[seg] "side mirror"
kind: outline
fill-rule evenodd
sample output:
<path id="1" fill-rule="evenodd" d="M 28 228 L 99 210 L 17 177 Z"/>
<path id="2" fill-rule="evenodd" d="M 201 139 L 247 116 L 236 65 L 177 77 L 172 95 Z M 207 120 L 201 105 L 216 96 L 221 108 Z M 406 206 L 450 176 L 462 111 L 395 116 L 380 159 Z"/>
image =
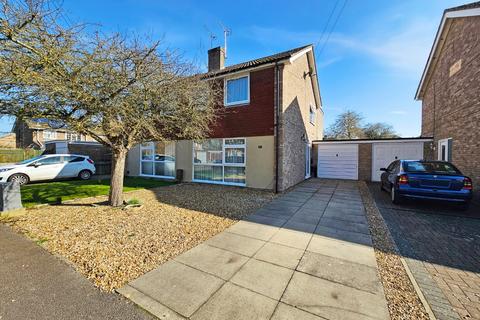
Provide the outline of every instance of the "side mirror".
<path id="1" fill-rule="evenodd" d="M 36 168 L 37 168 L 43 164 L 39 163 L 35 163 L 32 165 Z"/>
<path id="2" fill-rule="evenodd" d="M 386 168 L 380 168 L 380 171 L 387 172 L 388 172 L 388 169 Z"/>

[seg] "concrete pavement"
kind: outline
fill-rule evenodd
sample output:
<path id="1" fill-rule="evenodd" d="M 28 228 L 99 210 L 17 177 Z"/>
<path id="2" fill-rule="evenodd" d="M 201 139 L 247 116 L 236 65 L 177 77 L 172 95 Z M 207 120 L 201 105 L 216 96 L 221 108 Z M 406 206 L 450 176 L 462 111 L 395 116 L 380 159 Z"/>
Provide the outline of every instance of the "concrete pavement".
<path id="1" fill-rule="evenodd" d="M 356 182 L 311 179 L 299 185 L 244 220 L 237 223 L 225 231 L 135 280 L 119 290 L 119 292 L 161 319 L 358 319 L 389 319 L 382 285 L 379 280 L 376 262 L 363 205 Z"/>
<path id="2" fill-rule="evenodd" d="M 0 320 L 21 320 L 86 319 L 153 319 L 150 315 L 119 295 L 100 291 L 91 283 L 67 264 L 23 236 L 12 231 L 8 226 L 0 224 Z"/>

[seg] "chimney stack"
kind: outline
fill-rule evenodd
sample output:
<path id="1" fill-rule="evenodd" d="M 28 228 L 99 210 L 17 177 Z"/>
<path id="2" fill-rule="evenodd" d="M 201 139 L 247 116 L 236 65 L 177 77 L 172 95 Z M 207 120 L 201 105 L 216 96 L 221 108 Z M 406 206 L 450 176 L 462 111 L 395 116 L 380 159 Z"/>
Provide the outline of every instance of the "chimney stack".
<path id="1" fill-rule="evenodd" d="M 221 47 L 217 47 L 209 50 L 208 51 L 208 72 L 220 70 L 224 68 L 225 58 L 225 53 L 223 48 Z"/>

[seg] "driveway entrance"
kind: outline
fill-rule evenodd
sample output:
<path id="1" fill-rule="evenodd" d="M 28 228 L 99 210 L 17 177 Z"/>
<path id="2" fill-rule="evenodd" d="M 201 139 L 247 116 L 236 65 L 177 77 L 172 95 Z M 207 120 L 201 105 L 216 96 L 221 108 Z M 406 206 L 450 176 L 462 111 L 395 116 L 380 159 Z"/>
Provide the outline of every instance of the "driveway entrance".
<path id="1" fill-rule="evenodd" d="M 362 202 L 356 182 L 312 179 L 299 185 L 244 220 L 237 223 L 225 231 L 135 280 L 118 291 L 158 317 L 171 319 L 352 319 L 389 319 L 384 292 L 378 276 L 376 261 Z"/>

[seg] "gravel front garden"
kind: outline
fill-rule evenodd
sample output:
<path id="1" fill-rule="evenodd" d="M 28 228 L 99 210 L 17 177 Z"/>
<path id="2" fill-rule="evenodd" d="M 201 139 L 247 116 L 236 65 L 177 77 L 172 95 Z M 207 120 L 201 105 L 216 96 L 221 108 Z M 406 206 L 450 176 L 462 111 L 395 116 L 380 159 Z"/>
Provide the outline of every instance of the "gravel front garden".
<path id="1" fill-rule="evenodd" d="M 25 214 L 5 221 L 18 231 L 24 233 L 51 252 L 64 258 L 83 274 L 103 290 L 110 291 L 120 287 L 173 257 L 195 246 L 225 229 L 238 220 L 270 201 L 274 196 L 271 192 L 232 187 L 194 184 L 180 184 L 153 189 L 132 191 L 125 194 L 126 200 L 138 199 L 143 206 L 126 210 L 112 208 L 102 204 L 106 200 L 105 196 L 84 199 L 61 205 L 43 207 L 26 211 Z"/>

